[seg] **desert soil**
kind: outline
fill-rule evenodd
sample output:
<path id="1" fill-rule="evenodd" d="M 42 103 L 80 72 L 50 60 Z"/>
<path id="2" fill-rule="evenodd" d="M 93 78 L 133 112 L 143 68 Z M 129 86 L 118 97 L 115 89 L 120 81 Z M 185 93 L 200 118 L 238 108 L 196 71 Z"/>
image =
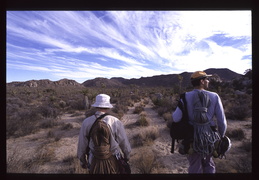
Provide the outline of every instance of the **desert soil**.
<path id="1" fill-rule="evenodd" d="M 12 173 L 88 173 L 80 167 L 76 157 L 77 145 L 79 131 L 84 117 L 84 112 L 78 112 L 75 117 L 68 113 L 63 114 L 58 121 L 61 125 L 46 129 L 42 129 L 32 134 L 23 137 L 15 138 L 9 138 L 6 143 L 7 172 Z M 139 147 L 132 147 L 130 162 L 133 174 L 141 173 L 140 169 L 137 166 L 140 158 L 145 157 L 149 159 L 152 166 L 150 172 L 151 173 L 167 174 L 168 173 L 187 173 L 188 166 L 188 162 L 185 156 L 179 154 L 176 149 L 174 154 L 170 153 L 171 147 L 171 140 L 169 134 L 169 129 L 167 128 L 165 120 L 157 114 L 150 99 L 147 99 L 149 103 L 145 105 L 144 110 L 150 120 L 150 125 L 147 127 L 136 126 L 135 123 L 140 115 L 132 113 L 137 105 L 140 103 L 136 103 L 133 107 L 129 107 L 128 111 L 121 119 L 124 124 L 126 132 L 130 142 L 132 143 L 133 137 L 145 129 L 152 126 L 158 130 L 159 134 L 158 138 L 146 145 Z M 217 172 L 224 173 L 233 173 L 238 172 L 235 166 L 239 159 L 246 156 L 247 153 L 242 149 L 242 141 L 232 140 L 232 149 L 228 152 L 227 159 L 215 159 L 217 168 Z M 251 119 L 247 121 L 236 121 L 228 120 L 228 128 L 232 129 L 241 128 L 245 132 L 246 140 L 251 140 L 252 133 L 252 121 Z"/>

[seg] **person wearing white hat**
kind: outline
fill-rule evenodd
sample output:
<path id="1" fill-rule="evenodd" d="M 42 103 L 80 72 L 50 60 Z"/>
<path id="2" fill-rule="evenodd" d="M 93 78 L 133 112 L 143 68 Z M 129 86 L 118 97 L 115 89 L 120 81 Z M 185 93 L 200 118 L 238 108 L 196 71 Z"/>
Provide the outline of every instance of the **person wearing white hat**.
<path id="1" fill-rule="evenodd" d="M 222 103 L 220 98 L 217 93 L 206 90 L 209 86 L 209 82 L 208 77 L 213 75 L 208 75 L 202 71 L 195 71 L 191 76 L 191 82 L 194 88 L 192 91 L 185 93 L 186 104 L 188 115 L 188 119 L 194 130 L 192 138 L 187 141 L 192 143 L 185 146 L 189 148 L 185 151 L 187 154 L 187 158 L 189 163 L 188 173 L 215 173 L 216 171 L 214 162 L 212 158 L 214 145 L 214 141 L 218 141 L 219 139 L 224 137 L 226 132 L 227 124 Z M 172 115 L 172 121 L 177 122 L 181 121 L 183 114 L 180 108 L 178 106 Z M 215 115 L 217 121 L 216 123 L 213 119 Z M 203 140 L 209 137 L 211 141 Z M 210 134 L 210 135 L 203 136 L 205 134 Z"/>
<path id="2" fill-rule="evenodd" d="M 82 124 L 79 135 L 77 155 L 80 161 L 81 167 L 84 168 L 88 167 L 91 173 L 103 173 L 107 174 L 111 173 L 114 174 L 119 173 L 118 167 L 111 167 L 116 166 L 113 161 L 114 161 L 114 157 L 118 157 L 122 156 L 128 161 L 130 157 L 131 147 L 128 139 L 123 125 L 121 121 L 115 117 L 110 115 L 103 116 L 105 115 L 109 109 L 113 108 L 113 106 L 110 102 L 110 96 L 104 94 L 100 94 L 96 96 L 95 103 L 91 106 L 96 108 L 96 113 L 93 115 L 85 119 Z M 91 166 L 91 165 L 94 160 L 95 147 L 92 136 L 88 139 L 91 129 L 91 128 L 98 117 L 101 117 L 103 121 L 107 124 L 110 130 L 111 134 L 109 138 L 109 150 L 112 154 L 111 161 L 108 165 L 104 165 L 104 168 L 95 168 Z M 88 155 L 86 148 L 89 147 L 90 151 Z M 86 156 L 88 156 L 88 161 L 86 160 Z"/>

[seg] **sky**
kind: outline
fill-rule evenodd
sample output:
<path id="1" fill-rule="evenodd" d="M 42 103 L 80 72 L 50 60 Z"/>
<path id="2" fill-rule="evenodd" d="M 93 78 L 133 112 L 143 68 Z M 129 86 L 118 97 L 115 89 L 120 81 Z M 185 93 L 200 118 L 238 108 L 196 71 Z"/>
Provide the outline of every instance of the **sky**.
<path id="1" fill-rule="evenodd" d="M 242 75 L 248 69 L 252 69 L 252 25 L 251 10 L 231 11 L 6 11 L 6 82 L 48 79 L 54 81 L 66 78 L 75 80 L 80 83 L 98 77 L 110 78 L 115 77 L 122 77 L 127 79 L 166 74 L 178 74 L 186 71 L 191 72 L 213 68 L 227 68 Z"/>

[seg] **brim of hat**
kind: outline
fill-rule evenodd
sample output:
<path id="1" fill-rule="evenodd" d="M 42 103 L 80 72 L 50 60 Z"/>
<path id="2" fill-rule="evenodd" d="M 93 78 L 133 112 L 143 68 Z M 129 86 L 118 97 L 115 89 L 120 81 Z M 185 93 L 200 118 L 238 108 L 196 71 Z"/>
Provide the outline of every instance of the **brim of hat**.
<path id="1" fill-rule="evenodd" d="M 113 105 L 109 104 L 101 104 L 94 103 L 94 104 L 90 106 L 94 107 L 105 108 L 113 108 Z"/>
<path id="2" fill-rule="evenodd" d="M 211 77 L 213 75 L 205 75 L 203 76 L 198 77 L 194 78 L 191 78 L 191 80 L 196 80 L 208 77 Z"/>

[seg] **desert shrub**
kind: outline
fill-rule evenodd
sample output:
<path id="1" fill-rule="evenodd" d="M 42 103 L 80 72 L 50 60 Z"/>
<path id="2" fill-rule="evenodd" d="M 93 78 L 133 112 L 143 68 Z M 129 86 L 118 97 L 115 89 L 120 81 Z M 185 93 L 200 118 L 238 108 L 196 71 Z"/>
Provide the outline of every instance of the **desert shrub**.
<path id="1" fill-rule="evenodd" d="M 251 152 L 252 150 L 252 142 L 250 141 L 243 141 L 242 146 L 243 149 L 247 152 Z"/>
<path id="2" fill-rule="evenodd" d="M 36 129 L 37 122 L 42 119 L 37 109 L 32 109 L 20 109 L 19 110 L 14 112 L 10 115 L 7 115 L 6 118 L 6 133 L 7 137 L 13 136 L 14 135 L 17 137 L 26 135 L 31 133 L 38 129 Z"/>
<path id="3" fill-rule="evenodd" d="M 227 130 L 226 135 L 231 139 L 241 140 L 245 138 L 245 134 L 243 130 L 241 128 L 237 128 L 239 129 Z"/>
<path id="4" fill-rule="evenodd" d="M 247 157 L 249 156 L 245 157 L 242 157 L 236 160 L 236 168 L 238 173 L 251 173 L 252 171 L 252 162 L 251 157 Z"/>
<path id="5" fill-rule="evenodd" d="M 40 123 L 39 128 L 44 128 L 42 129 L 47 128 L 51 128 L 58 125 L 57 121 L 55 120 L 57 119 L 49 118 L 44 118 L 46 119 L 42 119 Z"/>
<path id="6" fill-rule="evenodd" d="M 56 142 L 60 140 L 62 137 L 62 133 L 55 133 L 54 136 L 55 134 L 54 139 Z"/>
<path id="7" fill-rule="evenodd" d="M 133 136 L 132 141 L 132 146 L 135 147 L 143 146 L 144 144 L 144 142 L 140 134 L 137 134 Z"/>
<path id="8" fill-rule="evenodd" d="M 69 108 L 75 110 L 84 110 L 85 109 L 85 105 L 83 101 L 83 97 L 82 99 L 76 100 L 69 100 L 68 103 Z"/>
<path id="9" fill-rule="evenodd" d="M 171 97 L 169 96 L 167 97 L 165 97 L 161 99 L 156 98 L 154 99 L 153 97 L 152 102 L 154 103 L 155 107 L 156 110 L 159 116 L 163 116 L 163 114 L 167 113 L 171 113 L 172 111 L 176 109 L 177 103 L 177 101 L 173 101 Z"/>
<path id="10" fill-rule="evenodd" d="M 74 156 L 70 155 L 69 155 L 65 157 L 64 158 L 62 162 L 72 164 L 73 162 Z"/>
<path id="11" fill-rule="evenodd" d="M 40 147 L 39 146 L 39 151 L 37 153 L 34 157 L 33 160 L 33 164 L 38 165 L 42 165 L 53 160 L 55 156 L 55 154 L 54 149 L 50 148 L 49 147 L 45 145 L 46 146 Z"/>
<path id="12" fill-rule="evenodd" d="M 87 174 L 89 173 L 88 170 L 84 169 L 80 166 L 80 162 L 79 162 L 77 157 L 72 155 L 68 155 L 67 157 L 66 155 L 62 161 L 64 164 L 64 166 L 68 166 L 69 167 L 65 168 L 58 173 L 68 173 L 73 174 L 78 173 L 83 174 Z"/>
<path id="13" fill-rule="evenodd" d="M 61 100 L 58 102 L 58 103 L 61 108 L 65 108 L 67 105 L 65 101 Z"/>
<path id="14" fill-rule="evenodd" d="M 60 113 L 60 111 L 57 107 L 56 109 L 53 105 L 46 104 L 41 105 L 43 106 L 38 107 L 38 110 L 41 115 L 46 118 L 57 118 Z"/>
<path id="15" fill-rule="evenodd" d="M 149 101 L 146 97 L 143 102 L 145 106 L 146 105 L 149 104 Z"/>
<path id="16" fill-rule="evenodd" d="M 248 104 L 244 104 L 242 105 L 233 105 L 231 109 L 224 114 L 226 114 L 226 118 L 236 120 L 243 120 L 248 117 L 251 117 L 251 109 L 246 105 Z"/>
<path id="17" fill-rule="evenodd" d="M 148 126 L 150 124 L 150 120 L 147 118 L 145 113 L 144 113 L 140 114 L 140 115 L 137 121 L 136 120 L 136 125 L 143 126 Z"/>
<path id="18" fill-rule="evenodd" d="M 159 135 L 158 129 L 154 127 L 150 127 L 148 128 L 147 128 L 141 131 L 140 133 L 133 136 L 133 146 L 136 147 L 142 146 L 146 144 L 150 144 L 153 143 L 153 142 Z"/>
<path id="19" fill-rule="evenodd" d="M 172 119 L 172 113 L 168 112 L 166 113 L 165 113 L 162 115 L 164 120 L 167 121 L 171 121 Z"/>
<path id="20" fill-rule="evenodd" d="M 65 124 L 61 127 L 61 130 L 68 130 L 73 128 L 73 125 L 69 123 Z"/>
<path id="21" fill-rule="evenodd" d="M 252 99 L 251 95 L 246 94 L 242 94 L 236 95 L 237 94 L 233 94 L 229 96 L 228 96 L 226 100 L 223 100 L 225 109 L 226 118 L 236 120 L 244 120 L 252 116 Z"/>
<path id="22" fill-rule="evenodd" d="M 59 141 L 61 139 L 62 135 L 60 132 L 55 132 L 54 130 L 50 130 L 50 132 L 49 130 L 46 137 L 49 138 L 53 138 L 54 140 L 55 141 Z"/>
<path id="23" fill-rule="evenodd" d="M 49 130 L 51 131 L 48 131 L 47 136 L 47 138 L 54 138 L 55 136 L 55 132 L 54 134 L 53 130 Z"/>
<path id="24" fill-rule="evenodd" d="M 74 112 L 71 116 L 72 117 L 74 117 L 82 115 L 82 113 L 81 113 L 77 111 L 78 112 Z"/>
<path id="25" fill-rule="evenodd" d="M 127 105 L 119 103 L 117 103 L 114 107 L 113 109 L 112 107 L 112 110 L 113 112 L 118 114 L 122 117 L 124 114 L 125 113 L 128 111 Z"/>
<path id="26" fill-rule="evenodd" d="M 151 173 L 153 168 L 154 168 L 155 158 L 155 156 L 153 152 L 151 151 L 146 150 L 145 153 L 141 154 L 139 158 L 137 159 L 135 163 L 137 168 L 141 174 L 149 174 Z"/>
<path id="27" fill-rule="evenodd" d="M 131 100 L 134 102 L 139 102 L 141 99 L 141 97 L 135 94 L 134 94 L 130 96 Z"/>
<path id="28" fill-rule="evenodd" d="M 18 108 L 24 107 L 26 104 L 25 102 L 18 97 L 11 97 L 6 99 L 6 104 L 10 106 L 10 107 L 13 106 L 17 107 Z M 7 112 L 9 112 L 8 110 Z"/>
<path id="29" fill-rule="evenodd" d="M 141 106 L 136 106 L 133 112 L 135 114 L 140 114 L 143 110 L 144 112 L 144 108 Z"/>

